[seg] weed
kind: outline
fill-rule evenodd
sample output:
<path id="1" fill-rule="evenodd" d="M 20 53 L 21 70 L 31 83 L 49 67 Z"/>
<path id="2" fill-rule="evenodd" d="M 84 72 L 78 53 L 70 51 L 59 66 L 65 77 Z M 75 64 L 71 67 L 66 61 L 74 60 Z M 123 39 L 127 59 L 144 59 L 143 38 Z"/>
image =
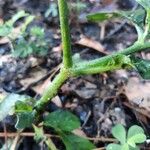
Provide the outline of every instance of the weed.
<path id="1" fill-rule="evenodd" d="M 127 48 L 104 57 L 93 60 L 88 61 L 84 61 L 78 56 L 78 62 L 72 58 L 71 46 L 70 33 L 68 19 L 68 9 L 66 0 L 58 0 L 58 4 L 61 30 L 63 51 L 63 64 L 58 75 L 57 75 L 38 101 L 36 101 L 31 98 L 27 96 L 22 96 L 14 94 L 7 96 L 0 104 L 0 122 L 9 114 L 15 114 L 17 117 L 16 129 L 23 129 L 32 126 L 32 124 L 36 123 L 39 118 L 39 116 L 45 109 L 45 107 L 58 92 L 63 83 L 71 77 L 93 74 L 102 73 L 108 71 L 112 71 L 117 69 L 126 68 L 135 69 L 140 73 L 142 77 L 146 79 L 150 79 L 150 74 L 149 76 L 150 68 L 149 62 L 150 61 L 135 57 L 134 54 L 143 50 L 150 48 L 149 36 L 150 28 L 150 0 L 135 0 L 143 7 L 133 11 L 102 12 L 94 14 L 87 15 L 88 20 L 93 21 L 101 21 L 109 19 L 116 17 L 124 17 L 132 23 L 136 30 L 138 35 L 138 39 L 134 44 Z M 67 150 L 92 150 L 95 146 L 87 140 L 72 133 L 72 129 L 73 130 L 80 127 L 79 120 L 71 113 L 66 111 L 58 110 L 47 115 L 43 121 L 45 126 L 54 129 L 65 144 Z M 108 150 L 112 149 L 113 150 L 121 149 L 125 150 L 137 149 L 136 144 L 141 143 L 145 141 L 146 137 L 143 131 L 144 130 L 137 126 L 132 126 L 129 130 L 126 138 L 126 133 L 124 128 L 120 125 L 118 125 L 112 129 L 113 135 L 120 141 L 120 145 L 112 144 L 107 147 Z M 0 27 L 4 29 L 0 31 L 1 37 L 6 35 L 11 38 L 10 34 L 12 30 L 12 26 L 16 20 L 16 19 L 26 15 L 23 11 L 22 13 L 12 18 L 12 20 L 7 22 Z M 50 139 L 45 137 L 43 129 L 34 126 L 35 131 L 36 135 L 35 138 L 37 141 L 41 139 L 45 139 L 45 143 L 49 146 L 48 147 L 55 150 L 56 148 Z M 43 30 L 36 27 L 30 31 L 30 34 L 43 38 Z M 28 49 L 29 53 L 33 50 L 32 49 Z"/>
<path id="2" fill-rule="evenodd" d="M 3 37 L 7 37 L 11 43 L 12 47 L 12 52 L 15 57 L 19 57 L 23 58 L 28 56 L 32 54 L 42 56 L 47 54 L 48 46 L 46 39 L 45 41 L 45 36 L 44 29 L 40 27 L 36 26 L 32 27 L 28 32 L 26 31 L 29 24 L 33 21 L 34 17 L 34 16 L 28 14 L 23 11 L 20 11 L 11 18 L 11 19 L 0 25 L 0 36 Z M 23 24 L 22 24 L 17 28 L 14 27 L 15 23 L 20 19 L 23 19 L 21 18 L 25 18 L 25 20 Z"/>
<path id="3" fill-rule="evenodd" d="M 126 132 L 125 127 L 120 124 L 116 125 L 116 126 L 112 128 L 112 133 L 115 138 L 121 143 L 119 144 L 109 144 L 106 149 L 107 150 L 139 150 L 138 146 L 136 145 L 142 143 L 146 141 L 146 134 L 145 136 L 144 131 L 140 126 L 134 125 L 130 127 L 127 133 Z"/>

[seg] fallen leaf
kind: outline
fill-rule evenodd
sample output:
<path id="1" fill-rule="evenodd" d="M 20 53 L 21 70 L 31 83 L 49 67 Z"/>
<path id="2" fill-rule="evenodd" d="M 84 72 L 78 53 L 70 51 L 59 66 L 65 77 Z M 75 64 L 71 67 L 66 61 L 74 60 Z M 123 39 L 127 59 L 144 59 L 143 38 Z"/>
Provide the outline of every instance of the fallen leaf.
<path id="1" fill-rule="evenodd" d="M 128 82 L 127 86 L 125 88 L 125 93 L 131 103 L 133 103 L 137 105 L 141 108 L 144 108 L 148 111 L 150 111 L 150 82 L 146 81 L 148 82 L 142 82 L 141 79 L 140 79 L 136 77 L 133 77 L 129 79 Z"/>
<path id="2" fill-rule="evenodd" d="M 80 40 L 76 42 L 76 44 L 91 48 L 96 50 L 102 53 L 107 54 L 108 54 L 105 50 L 101 43 L 92 39 L 89 38 L 82 35 Z"/>

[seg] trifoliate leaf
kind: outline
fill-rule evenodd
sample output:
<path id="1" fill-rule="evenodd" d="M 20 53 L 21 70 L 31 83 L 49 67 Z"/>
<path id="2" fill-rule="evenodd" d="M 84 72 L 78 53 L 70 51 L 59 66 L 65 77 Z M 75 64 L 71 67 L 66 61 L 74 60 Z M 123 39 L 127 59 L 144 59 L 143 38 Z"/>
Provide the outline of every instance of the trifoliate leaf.
<path id="1" fill-rule="evenodd" d="M 80 127 L 80 123 L 78 118 L 76 116 L 69 112 L 67 111 L 60 110 L 53 112 L 46 116 L 44 120 L 44 125 L 47 126 L 52 127 L 56 130 L 67 131 L 69 132 Z"/>
<path id="2" fill-rule="evenodd" d="M 136 147 L 136 144 L 141 143 L 143 143 L 146 139 L 146 135 L 145 137 L 144 130 L 139 126 L 135 125 L 131 127 L 130 127 L 128 131 L 127 140 L 127 142 L 130 146 L 135 147 Z"/>
<path id="3" fill-rule="evenodd" d="M 124 127 L 125 126 L 123 126 L 120 124 L 116 125 L 116 126 L 112 128 L 112 135 L 119 141 L 120 141 L 121 144 L 125 144 L 126 142 L 126 131 Z"/>

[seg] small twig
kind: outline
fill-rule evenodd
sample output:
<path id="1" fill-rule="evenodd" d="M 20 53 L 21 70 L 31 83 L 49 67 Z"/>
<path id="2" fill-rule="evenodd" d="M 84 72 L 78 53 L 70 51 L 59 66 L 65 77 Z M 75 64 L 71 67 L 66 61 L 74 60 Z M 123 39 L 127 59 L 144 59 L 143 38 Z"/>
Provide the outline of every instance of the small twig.
<path id="1" fill-rule="evenodd" d="M 7 137 L 10 138 L 11 138 L 15 137 L 19 135 L 21 137 L 34 137 L 35 133 L 31 132 L 23 132 L 21 133 L 7 133 Z M 112 138 L 108 138 L 102 137 L 97 138 L 83 137 L 84 138 L 88 139 L 89 140 L 96 141 L 94 140 L 105 142 L 117 142 L 117 140 Z M 60 136 L 56 135 L 49 134 L 45 134 L 45 136 L 49 138 L 53 137 L 56 138 L 60 138 Z M 4 138 L 5 137 L 5 133 L 0 132 L 0 138 Z"/>

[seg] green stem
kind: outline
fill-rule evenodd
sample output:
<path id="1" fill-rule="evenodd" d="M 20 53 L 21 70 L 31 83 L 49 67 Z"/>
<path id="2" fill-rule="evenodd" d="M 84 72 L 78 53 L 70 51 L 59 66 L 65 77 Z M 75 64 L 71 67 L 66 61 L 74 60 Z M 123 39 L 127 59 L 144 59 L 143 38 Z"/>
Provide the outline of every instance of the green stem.
<path id="1" fill-rule="evenodd" d="M 63 68 L 59 71 L 61 72 L 56 76 L 52 82 L 48 87 L 39 101 L 36 103 L 35 108 L 37 111 L 43 110 L 43 109 L 48 102 L 58 93 L 58 91 L 63 83 L 69 78 L 69 74 L 68 70 L 67 70 Z"/>
<path id="2" fill-rule="evenodd" d="M 61 34 L 62 38 L 63 52 L 63 63 L 65 68 L 69 68 L 72 67 L 72 62 L 71 47 L 71 42 L 70 35 L 69 24 L 68 19 L 69 21 L 68 16 L 69 12 L 68 11 L 67 0 L 58 0 L 59 14 L 60 22 Z"/>
<path id="3" fill-rule="evenodd" d="M 129 55 L 133 53 L 138 52 L 144 49 L 149 48 L 150 48 L 150 42 L 147 42 L 143 44 L 139 43 L 136 43 L 133 45 L 125 49 L 118 52 L 116 52 L 110 55 L 100 58 L 86 62 L 81 63 L 78 67 L 72 69 L 73 75 L 77 76 L 80 75 L 89 74 L 87 73 L 92 74 L 98 73 L 98 69 L 100 69 L 99 72 L 100 73 L 107 71 L 109 71 L 108 68 L 104 67 L 104 64 L 107 64 L 108 61 L 114 57 L 120 54 L 127 55 Z M 115 69 L 114 67 L 113 70 Z M 103 67 L 105 68 L 102 68 Z"/>

